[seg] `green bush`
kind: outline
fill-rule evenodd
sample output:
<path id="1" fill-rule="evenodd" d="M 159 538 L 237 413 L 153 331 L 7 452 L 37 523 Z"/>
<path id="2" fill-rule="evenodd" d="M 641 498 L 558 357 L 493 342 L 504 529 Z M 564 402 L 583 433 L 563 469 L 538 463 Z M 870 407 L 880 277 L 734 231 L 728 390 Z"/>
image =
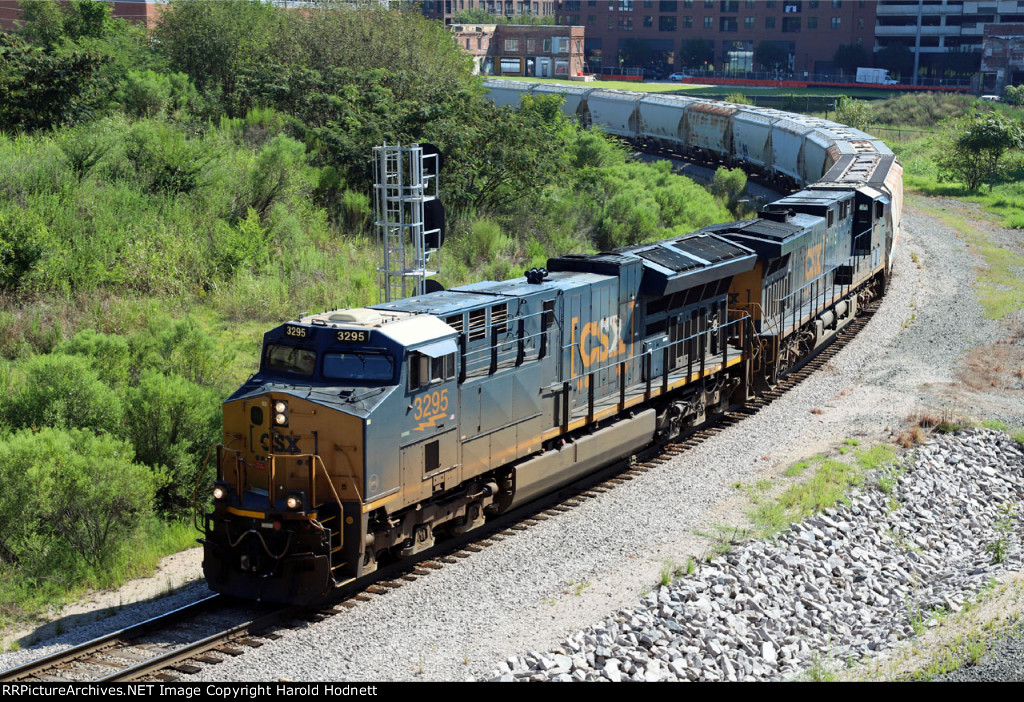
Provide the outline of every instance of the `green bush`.
<path id="1" fill-rule="evenodd" d="M 127 389 L 126 405 L 132 409 L 125 417 L 126 432 L 134 445 L 136 460 L 161 470 L 168 480 L 157 492 L 157 509 L 165 515 L 181 515 L 191 509 L 193 492 L 202 462 L 208 447 L 218 442 L 220 437 L 220 393 L 201 387 L 178 376 L 148 371 L 141 376 L 137 386 Z M 200 494 L 207 495 L 212 485 L 212 472 L 208 471 L 206 476 L 208 485 L 203 484 Z"/>
<path id="2" fill-rule="evenodd" d="M 746 187 L 747 183 L 746 173 L 741 169 L 728 169 L 720 166 L 714 173 L 711 190 L 714 195 L 723 199 L 729 207 L 733 206 Z"/>
<path id="3" fill-rule="evenodd" d="M 71 339 L 61 343 L 56 348 L 54 353 L 79 356 L 88 359 L 92 368 L 97 374 L 100 380 L 109 386 L 114 387 L 127 383 L 132 366 L 131 351 L 126 337 L 106 334 L 91 329 L 84 329 Z"/>
<path id="4" fill-rule="evenodd" d="M 45 428 L 38 431 L 23 430 L 0 441 L 0 483 L 5 487 L 0 493 L 0 553 L 6 561 L 15 563 L 21 572 L 30 576 L 71 581 L 82 566 L 94 570 L 106 568 L 122 549 L 131 547 L 131 540 L 150 511 L 158 479 L 152 471 L 132 461 L 132 448 L 123 441 L 87 431 Z"/>
<path id="5" fill-rule="evenodd" d="M 215 154 L 211 153 L 212 145 L 197 139 L 189 139 L 182 130 L 160 122 L 148 121 L 136 123 L 129 134 L 126 143 L 126 154 L 138 174 L 145 179 L 151 192 L 163 192 L 185 194 L 193 192 L 200 184 L 200 178 Z"/>
<path id="6" fill-rule="evenodd" d="M 214 259 L 220 272 L 226 277 L 231 277 L 238 271 L 245 269 L 257 272 L 270 260 L 270 230 L 262 226 L 259 213 L 251 207 L 246 217 L 233 225 L 223 220 L 217 220 L 213 229 L 211 247 Z"/>
<path id="7" fill-rule="evenodd" d="M 46 226 L 38 217 L 31 213 L 20 214 L 0 211 L 0 290 L 12 290 L 18 287 L 22 281 L 33 269 L 43 254 L 44 244 L 48 236 Z"/>
<path id="8" fill-rule="evenodd" d="M 58 354 L 32 356 L 19 366 L 21 379 L 12 381 L 11 393 L 2 410 L 7 423 L 13 427 L 34 427 L 83 428 L 98 432 L 117 433 L 122 419 L 122 406 L 117 394 L 103 383 L 87 357 Z"/>
<path id="9" fill-rule="evenodd" d="M 128 71 L 117 96 L 126 112 L 137 117 L 147 118 L 154 117 L 162 113 L 173 113 L 182 110 L 197 99 L 198 93 L 184 73 L 158 73 L 152 70 L 144 71 Z"/>
<path id="10" fill-rule="evenodd" d="M 872 114 L 871 104 L 867 101 L 854 99 L 843 96 L 839 96 L 836 103 L 835 117 L 835 121 L 853 128 L 864 131 L 868 129 Z"/>

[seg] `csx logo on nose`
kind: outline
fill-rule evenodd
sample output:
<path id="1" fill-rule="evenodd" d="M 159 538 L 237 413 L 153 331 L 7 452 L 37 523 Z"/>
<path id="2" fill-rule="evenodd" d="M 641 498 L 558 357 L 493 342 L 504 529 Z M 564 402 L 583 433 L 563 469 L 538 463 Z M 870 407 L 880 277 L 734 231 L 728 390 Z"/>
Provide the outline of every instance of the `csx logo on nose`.
<path id="1" fill-rule="evenodd" d="M 273 451 L 276 453 L 296 454 L 301 453 L 298 443 L 300 437 L 277 434 L 273 435 Z M 263 433 L 259 439 L 260 446 L 265 452 L 270 452 L 270 437 L 268 433 Z"/>

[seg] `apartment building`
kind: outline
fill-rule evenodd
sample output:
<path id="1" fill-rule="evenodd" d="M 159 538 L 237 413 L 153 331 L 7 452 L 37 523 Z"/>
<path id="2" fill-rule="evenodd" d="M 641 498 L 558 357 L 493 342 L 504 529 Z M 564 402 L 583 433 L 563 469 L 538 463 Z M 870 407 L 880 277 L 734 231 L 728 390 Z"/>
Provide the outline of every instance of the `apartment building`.
<path id="1" fill-rule="evenodd" d="M 452 30 L 457 44 L 474 58 L 477 73 L 497 76 L 506 75 L 548 77 L 567 79 L 584 71 L 583 50 L 585 37 L 583 27 L 548 25 L 498 25 L 452 24 Z"/>

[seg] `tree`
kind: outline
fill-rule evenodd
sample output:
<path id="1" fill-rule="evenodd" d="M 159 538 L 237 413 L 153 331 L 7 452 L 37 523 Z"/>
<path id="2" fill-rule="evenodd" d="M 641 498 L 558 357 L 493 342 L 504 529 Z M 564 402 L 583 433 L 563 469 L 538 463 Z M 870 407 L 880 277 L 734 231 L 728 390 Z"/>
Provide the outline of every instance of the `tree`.
<path id="1" fill-rule="evenodd" d="M 624 65 L 635 67 L 643 67 L 648 66 L 652 63 L 653 53 L 649 42 L 633 38 L 623 41 L 623 47 L 620 53 Z"/>
<path id="2" fill-rule="evenodd" d="M 97 72 L 110 59 L 95 54 L 74 52 L 68 56 L 58 56 L 37 47 L 28 45 L 12 34 L 0 33 L 0 110 L 0 130 L 28 131 L 70 124 L 90 116 L 103 94 Z"/>
<path id="3" fill-rule="evenodd" d="M 953 122 L 945 145 L 936 161 L 941 177 L 961 181 L 969 191 L 976 190 L 986 178 L 991 192 L 995 179 L 999 174 L 1003 157 L 1010 151 L 1024 147 L 1024 129 L 1015 121 L 997 112 L 981 115 L 968 115 Z"/>
<path id="4" fill-rule="evenodd" d="M 1024 85 L 1017 86 L 1009 85 L 1005 87 L 1005 97 L 1006 101 L 1013 105 L 1018 106 L 1024 105 Z"/>
<path id="5" fill-rule="evenodd" d="M 280 39 L 291 35 L 286 29 L 287 20 L 284 11 L 265 3 L 249 1 L 243 2 L 207 2 L 200 0 L 173 0 L 160 15 L 154 34 L 157 48 L 167 57 L 173 67 L 187 74 L 200 90 L 221 86 L 227 93 L 233 89 L 235 76 L 243 68 L 274 60 L 279 54 Z"/>
<path id="6" fill-rule="evenodd" d="M 787 67 L 789 59 L 789 50 L 785 47 L 776 42 L 768 41 L 762 41 L 758 45 L 754 52 L 754 61 L 762 66 L 762 68 L 769 70 L 779 70 Z"/>
<path id="7" fill-rule="evenodd" d="M 853 99 L 843 96 L 838 96 L 836 103 L 835 121 L 863 131 L 867 130 L 872 114 L 870 103 L 866 101 Z"/>
<path id="8" fill-rule="evenodd" d="M 59 43 L 64 34 L 64 17 L 59 4 L 50 0 L 20 0 L 19 4 L 24 22 L 18 33 L 28 42 L 39 46 L 52 47 Z"/>
<path id="9" fill-rule="evenodd" d="M 682 43 L 680 54 L 681 66 L 688 67 L 701 67 L 703 64 L 713 62 L 714 58 L 714 52 L 711 43 L 703 39 L 696 38 L 687 40 Z"/>
<path id="10" fill-rule="evenodd" d="M 833 57 L 833 61 L 837 69 L 844 73 L 855 73 L 858 67 L 866 67 L 870 65 L 870 60 L 862 45 L 856 44 L 843 44 L 838 47 Z"/>
<path id="11" fill-rule="evenodd" d="M 901 43 L 896 42 L 882 49 L 875 54 L 875 66 L 887 69 L 891 74 L 898 75 L 910 75 L 913 71 L 913 66 L 914 62 L 913 55 L 909 48 Z"/>
<path id="12" fill-rule="evenodd" d="M 715 172 L 711 187 L 712 194 L 723 199 L 731 208 L 745 189 L 747 184 L 747 177 L 743 169 L 728 169 L 720 166 Z"/>

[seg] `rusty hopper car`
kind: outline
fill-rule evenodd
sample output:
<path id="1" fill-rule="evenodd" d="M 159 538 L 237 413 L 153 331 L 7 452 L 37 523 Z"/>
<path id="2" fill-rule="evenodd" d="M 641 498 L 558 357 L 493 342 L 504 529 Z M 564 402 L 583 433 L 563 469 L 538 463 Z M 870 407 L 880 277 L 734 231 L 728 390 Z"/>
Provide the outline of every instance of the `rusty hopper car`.
<path id="1" fill-rule="evenodd" d="M 240 597 L 306 604 L 374 571 L 380 562 L 412 556 L 431 547 L 440 535 L 463 533 L 609 462 L 669 438 L 761 393 L 828 340 L 885 287 L 897 231 L 901 195 L 898 165 L 889 154 L 840 153 L 824 178 L 766 208 L 756 219 L 711 226 L 686 236 L 593 255 L 563 255 L 515 280 L 483 282 L 370 307 L 303 316 L 265 334 L 259 371 L 224 403 L 223 441 L 215 450 L 217 472 L 212 507 L 204 523 L 204 569 L 211 589 Z M 625 126 L 642 111 L 616 116 Z M 574 114 L 590 110 L 579 100 Z M 630 104 L 618 96 L 608 104 Z"/>

